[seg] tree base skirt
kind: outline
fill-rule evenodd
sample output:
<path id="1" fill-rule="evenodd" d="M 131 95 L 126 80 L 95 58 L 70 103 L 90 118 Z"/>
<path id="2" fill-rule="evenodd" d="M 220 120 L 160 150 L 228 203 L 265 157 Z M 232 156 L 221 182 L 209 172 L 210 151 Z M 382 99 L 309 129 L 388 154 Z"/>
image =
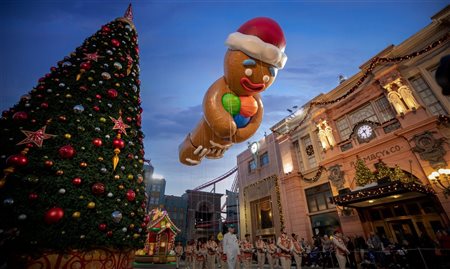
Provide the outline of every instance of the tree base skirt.
<path id="1" fill-rule="evenodd" d="M 110 249 L 97 249 L 89 251 L 80 251 L 74 250 L 67 253 L 52 253 L 50 252 L 46 253 L 37 259 L 33 259 L 30 257 L 24 258 L 17 264 L 22 264 L 26 263 L 25 267 L 19 265 L 19 267 L 12 266 L 12 268 L 41 269 L 129 269 L 133 268 L 134 255 L 134 251 L 121 251 Z"/>

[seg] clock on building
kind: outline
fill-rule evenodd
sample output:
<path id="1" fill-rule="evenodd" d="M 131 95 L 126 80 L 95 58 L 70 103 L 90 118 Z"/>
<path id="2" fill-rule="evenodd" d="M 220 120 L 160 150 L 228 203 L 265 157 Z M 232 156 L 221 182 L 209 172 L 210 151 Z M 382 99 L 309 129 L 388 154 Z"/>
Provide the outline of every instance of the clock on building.
<path id="1" fill-rule="evenodd" d="M 251 143 L 249 147 L 250 147 L 250 149 L 251 153 L 255 155 L 255 153 L 256 155 L 259 149 L 259 145 L 258 142 L 254 142 L 252 143 Z"/>
<path id="2" fill-rule="evenodd" d="M 371 124 L 365 123 L 361 124 L 356 127 L 356 134 L 359 141 L 360 142 L 367 142 L 374 138 L 375 137 L 375 133 L 373 128 Z"/>

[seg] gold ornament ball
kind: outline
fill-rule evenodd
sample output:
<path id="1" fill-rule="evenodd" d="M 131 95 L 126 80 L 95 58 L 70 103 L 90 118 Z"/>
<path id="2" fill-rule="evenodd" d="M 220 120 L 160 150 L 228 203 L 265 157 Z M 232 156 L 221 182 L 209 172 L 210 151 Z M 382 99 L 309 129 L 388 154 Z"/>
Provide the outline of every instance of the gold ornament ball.
<path id="1" fill-rule="evenodd" d="M 132 174 L 128 174 L 127 177 L 128 180 L 133 180 L 134 176 Z"/>
<path id="2" fill-rule="evenodd" d="M 119 185 L 118 188 L 122 190 L 124 189 L 124 185 Z"/>
<path id="3" fill-rule="evenodd" d="M 6 180 L 5 179 L 1 179 L 0 182 L 0 188 L 3 188 L 6 183 Z"/>
<path id="4" fill-rule="evenodd" d="M 134 238 L 136 239 L 140 237 L 140 235 L 136 233 L 133 235 L 133 239 Z"/>
<path id="5" fill-rule="evenodd" d="M 66 94 L 66 96 L 64 97 L 68 98 L 72 98 L 72 95 L 70 94 Z"/>
<path id="6" fill-rule="evenodd" d="M 93 81 L 94 80 L 93 77 L 88 77 L 88 81 Z"/>
<path id="7" fill-rule="evenodd" d="M 71 134 L 68 134 L 68 133 L 63 136 L 67 139 L 71 139 Z"/>
<path id="8" fill-rule="evenodd" d="M 134 224 L 130 224 L 129 227 L 131 229 L 132 229 L 136 226 Z"/>
<path id="9" fill-rule="evenodd" d="M 133 213 L 132 211 L 130 214 L 131 217 L 134 217 L 135 215 L 134 211 Z"/>
<path id="10" fill-rule="evenodd" d="M 106 118 L 102 117 L 99 119 L 100 122 L 105 123 L 106 122 Z"/>
<path id="11" fill-rule="evenodd" d="M 85 168 L 89 165 L 85 162 L 81 162 L 80 165 L 80 167 Z"/>
<path id="12" fill-rule="evenodd" d="M 72 214 L 72 218 L 76 219 L 80 218 L 81 213 L 78 211 L 77 211 Z"/>
<path id="13" fill-rule="evenodd" d="M 97 160 L 101 162 L 105 159 L 102 157 L 98 157 Z"/>
<path id="14" fill-rule="evenodd" d="M 84 199 L 84 197 L 85 196 L 81 195 L 79 197 L 80 200 Z"/>
<path id="15" fill-rule="evenodd" d="M 118 83 L 115 84 L 116 87 L 120 87 L 120 84 Z"/>
<path id="16" fill-rule="evenodd" d="M 120 177 L 119 175 L 115 175 L 114 178 L 115 179 L 117 180 L 121 178 Z"/>
<path id="17" fill-rule="evenodd" d="M 87 208 L 92 209 L 94 209 L 96 205 L 94 202 L 89 202 L 87 206 Z"/>
<path id="18" fill-rule="evenodd" d="M 58 170 L 57 172 L 56 170 L 56 175 L 60 176 L 64 174 L 64 171 L 62 170 Z"/>

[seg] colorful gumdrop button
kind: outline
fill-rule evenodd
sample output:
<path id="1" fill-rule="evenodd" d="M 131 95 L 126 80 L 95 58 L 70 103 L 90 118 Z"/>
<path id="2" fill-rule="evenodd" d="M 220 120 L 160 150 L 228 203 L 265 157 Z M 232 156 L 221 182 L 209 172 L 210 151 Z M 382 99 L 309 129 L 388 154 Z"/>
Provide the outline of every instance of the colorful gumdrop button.
<path id="1" fill-rule="evenodd" d="M 240 102 L 241 104 L 239 113 L 244 117 L 250 117 L 256 114 L 256 113 L 258 109 L 257 101 L 255 100 L 253 96 L 240 96 Z"/>
<path id="2" fill-rule="evenodd" d="M 234 94 L 230 93 L 227 93 L 223 95 L 222 100 L 222 104 L 225 110 L 234 116 L 238 114 L 240 110 L 241 106 L 241 103 L 239 97 Z"/>
<path id="3" fill-rule="evenodd" d="M 251 118 L 249 117 L 244 117 L 243 115 L 239 114 L 238 114 L 233 117 L 233 118 L 235 122 L 237 127 L 240 128 L 242 128 L 246 126 L 249 122 Z"/>

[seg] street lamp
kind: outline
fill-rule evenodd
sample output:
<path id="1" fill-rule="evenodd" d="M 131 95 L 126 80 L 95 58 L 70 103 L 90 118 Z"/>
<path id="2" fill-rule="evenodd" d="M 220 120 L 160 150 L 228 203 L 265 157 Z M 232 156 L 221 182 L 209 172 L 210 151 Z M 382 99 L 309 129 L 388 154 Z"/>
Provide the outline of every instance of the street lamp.
<path id="1" fill-rule="evenodd" d="M 446 198 L 450 195 L 450 179 L 449 181 L 450 175 L 450 169 L 444 169 L 442 168 L 437 171 L 433 171 L 428 177 L 429 180 L 437 187 L 443 190 L 443 193 Z M 444 179 L 445 181 L 444 182 L 440 179 Z"/>

